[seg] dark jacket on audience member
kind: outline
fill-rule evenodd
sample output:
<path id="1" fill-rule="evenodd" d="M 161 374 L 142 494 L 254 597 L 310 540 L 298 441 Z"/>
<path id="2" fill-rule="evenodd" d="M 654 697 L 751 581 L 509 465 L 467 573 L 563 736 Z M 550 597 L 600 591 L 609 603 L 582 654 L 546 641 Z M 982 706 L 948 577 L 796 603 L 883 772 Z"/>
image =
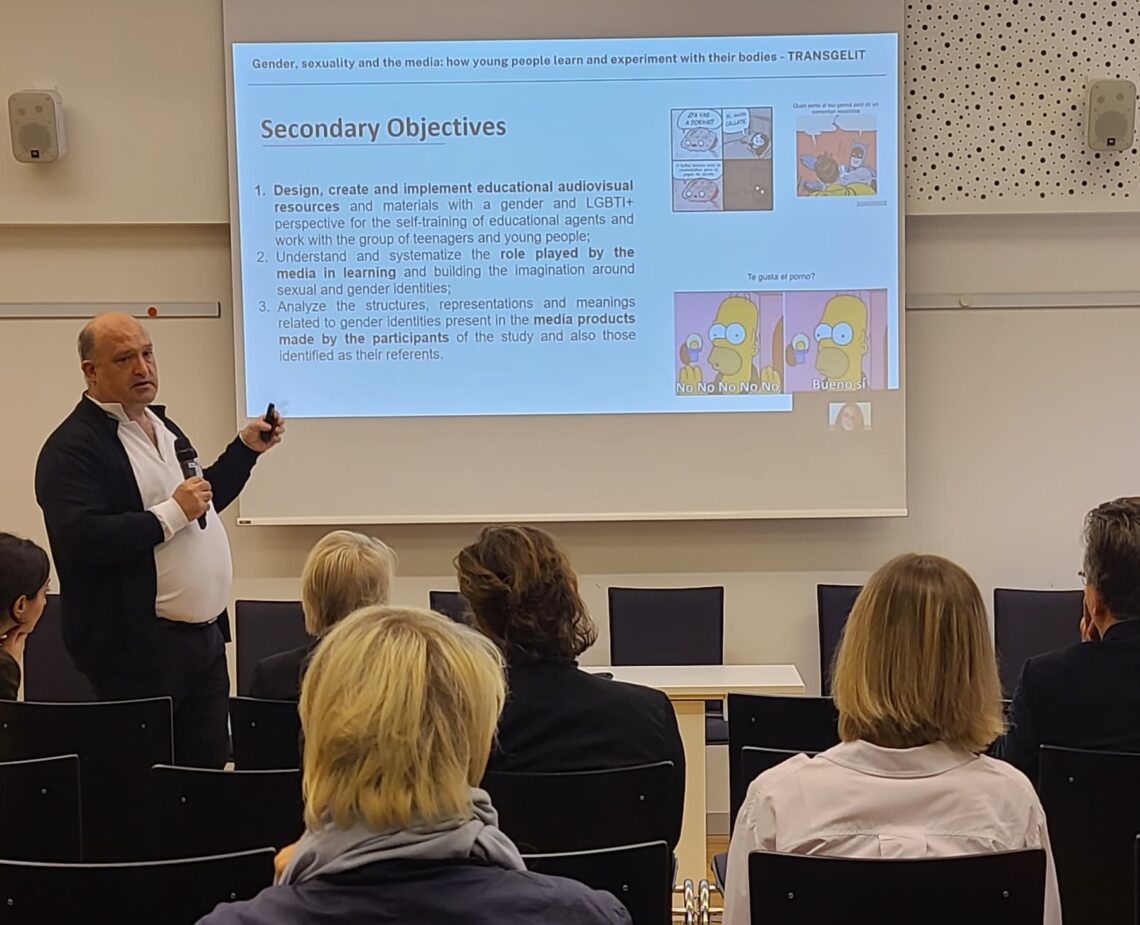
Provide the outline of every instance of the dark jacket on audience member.
<path id="1" fill-rule="evenodd" d="M 498 729 L 497 744 L 491 756 L 487 770 L 501 772 L 567 772 L 609 769 L 663 761 L 673 761 L 675 821 L 669 847 L 675 847 L 680 834 L 684 801 L 685 757 L 674 711 L 666 695 L 654 689 L 600 677 L 579 669 L 574 660 L 548 659 L 510 665 L 508 669 L 508 696 Z"/>
<path id="2" fill-rule="evenodd" d="M 1119 622 L 1109 628 L 1100 642 L 1081 643 L 1027 660 L 1012 702 L 1009 731 L 999 743 L 995 753 L 1019 768 L 1036 784 L 1039 746 L 1046 745 L 1106 751 L 1140 752 L 1140 619 Z"/>
<path id="3" fill-rule="evenodd" d="M 314 639 L 305 645 L 295 649 L 269 656 L 259 661 L 255 667 L 248 696 L 263 699 L 299 701 L 301 684 L 303 676 L 318 640 Z"/>
<path id="4" fill-rule="evenodd" d="M 251 901 L 220 905 L 198 925 L 355 925 L 366 923 L 373 925 L 421 923 L 432 925 L 630 925 L 629 913 L 611 894 L 592 890 L 576 882 L 525 871 L 507 870 L 467 859 L 454 861 L 391 860 L 379 862 L 349 872 L 290 885 L 268 887 Z"/>
<path id="5" fill-rule="evenodd" d="M 21 680 L 21 672 L 19 664 L 8 652 L 0 650 L 0 700 L 16 700 Z"/>

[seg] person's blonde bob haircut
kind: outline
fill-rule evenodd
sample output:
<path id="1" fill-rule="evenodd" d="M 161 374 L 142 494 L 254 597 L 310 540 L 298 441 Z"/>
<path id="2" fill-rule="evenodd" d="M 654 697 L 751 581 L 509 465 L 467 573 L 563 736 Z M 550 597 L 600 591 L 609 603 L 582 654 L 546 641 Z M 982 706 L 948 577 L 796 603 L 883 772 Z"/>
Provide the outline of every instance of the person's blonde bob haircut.
<path id="1" fill-rule="evenodd" d="M 340 620 L 358 608 L 388 602 L 397 559 L 393 550 L 378 539 L 350 531 L 338 530 L 328 534 L 316 543 L 307 557 L 302 574 L 301 599 L 307 633 L 313 636 L 321 636 Z"/>
<path id="2" fill-rule="evenodd" d="M 905 748 L 943 741 L 980 754 L 1004 730 L 999 677 L 982 597 L 974 581 L 959 565 L 939 556 L 908 554 L 893 559 L 873 574 L 858 597 L 848 620 L 833 670 L 833 695 L 839 714 L 839 732 L 843 741 L 866 740 L 884 747 Z"/>
<path id="3" fill-rule="evenodd" d="M 304 736 L 303 782 L 306 824 L 314 830 L 331 824 L 344 829 L 359 823 L 380 832 L 468 819 L 472 813 L 471 789 L 483 778 L 505 696 L 503 658 L 493 642 L 474 630 L 427 610 L 374 606 L 356 611 L 332 628 L 321 641 L 304 677 L 299 707 Z"/>

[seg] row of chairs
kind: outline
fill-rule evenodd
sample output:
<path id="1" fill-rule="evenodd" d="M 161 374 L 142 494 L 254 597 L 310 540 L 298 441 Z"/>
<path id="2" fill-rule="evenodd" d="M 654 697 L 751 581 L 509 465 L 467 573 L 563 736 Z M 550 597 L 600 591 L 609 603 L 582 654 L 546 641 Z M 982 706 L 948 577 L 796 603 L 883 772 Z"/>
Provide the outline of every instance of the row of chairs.
<path id="1" fill-rule="evenodd" d="M 133 803 L 146 814 L 149 838 L 130 847 L 132 859 L 174 859 L 271 847 L 279 849 L 297 840 L 304 829 L 300 770 L 236 771 L 207 770 L 158 765 L 151 767 L 143 794 L 116 794 L 121 803 Z M 0 762 L 0 858 L 27 861 L 79 862 L 98 852 L 98 846 L 84 848 L 82 760 L 75 754 L 11 762 Z"/>
<path id="2" fill-rule="evenodd" d="M 610 662 L 615 665 L 717 664 L 723 662 L 724 587 L 641 589 L 609 588 L 610 630 Z M 1030 591 L 998 588 L 994 592 L 994 628 L 1005 696 L 1011 696 L 1022 664 L 1028 657 L 1077 642 L 1082 591 Z M 255 666 L 264 657 L 304 645 L 307 641 L 299 601 L 238 600 L 234 614 L 240 643 L 237 654 L 238 692 L 247 694 Z M 94 699 L 88 682 L 72 665 L 61 640 L 58 619 L 53 619 L 53 595 L 49 595 L 48 613 L 28 645 L 25 668 L 25 699 L 43 702 L 78 702 Z M 817 585 L 817 607 L 822 694 L 830 695 L 830 665 L 860 585 Z M 468 604 L 457 591 L 430 591 L 429 607 L 463 623 L 469 619 Z M 716 727 L 709 741 L 724 740 L 725 730 Z M 719 703 L 710 715 L 719 715 Z"/>
<path id="3" fill-rule="evenodd" d="M 72 792 L 81 822 L 82 851 L 64 850 L 48 856 L 107 861 L 138 860 L 141 846 L 152 844 L 153 819 L 144 794 L 190 786 L 186 775 L 197 775 L 193 811 L 185 815 L 188 832 L 222 803 L 209 797 L 210 787 L 233 785 L 212 783 L 221 772 L 168 771 L 156 776 L 152 768 L 172 765 L 172 709 L 169 697 L 114 703 L 48 704 L 0 701 L 0 762 L 9 763 L 14 782 L 0 786 L 0 841 L 13 830 L 11 821 L 25 811 L 33 828 L 46 800 L 60 798 L 61 813 L 70 805 L 65 795 Z M 265 793 L 294 793 L 292 819 L 299 827 L 300 783 L 300 726 L 295 704 L 235 699 L 232 705 L 233 736 L 239 769 L 272 771 L 276 785 Z M 35 800 L 23 801 L 15 796 L 18 781 L 28 782 L 48 771 L 26 761 L 51 758 L 52 783 Z M 247 811 L 255 811 L 257 787 L 251 787 L 251 799 L 244 801 Z M 33 835 L 26 844 L 33 847 L 38 843 Z M 0 850 L 0 857 L 14 857 L 12 853 Z M 260 786 L 270 788 L 268 777 Z"/>
<path id="4" fill-rule="evenodd" d="M 768 925 L 810 925 L 842 919 L 852 921 L 851 909 L 862 909 L 878 925 L 961 925 L 1039 925 L 1043 917 L 1044 854 L 1038 850 L 932 860 L 856 860 L 756 852 L 749 859 L 751 921 Z M 47 922 L 83 921 L 89 923 L 162 922 L 166 925 L 189 925 L 220 903 L 250 898 L 272 881 L 272 850 L 260 850 L 203 858 L 106 865 L 74 865 L 0 861 L 0 902 L 5 908 L 4 922 L 17 925 Z M 664 842 L 582 854 L 527 856 L 527 868 L 546 874 L 569 877 L 613 893 L 627 905 L 634 925 L 666 925 L 672 920 L 669 900 L 639 893 L 639 884 L 668 868 L 669 858 Z"/>
<path id="5" fill-rule="evenodd" d="M 137 859 L 150 845 L 154 855 L 209 853 L 290 842 L 300 830 L 299 773 L 294 769 L 259 774 L 139 767 L 147 760 L 131 745 L 146 741 L 152 725 L 168 743 L 169 701 L 87 705 L 0 704 L 0 759 L 11 759 L 13 741 L 45 758 L 71 747 L 84 753 L 0 766 L 0 810 L 5 820 L 0 856 L 13 857 L 21 844 L 27 857 L 98 860 Z M 1140 823 L 1140 796 L 1132 797 L 1132 783 L 1140 772 L 1140 756 L 1045 748 L 1042 755 L 1040 788 L 1049 819 L 1065 907 L 1073 921 L 1130 922 L 1133 895 L 1132 848 Z M 666 764 L 614 771 L 567 774 L 488 774 L 485 784 L 499 809 L 503 828 L 528 855 L 558 855 L 567 865 L 599 863 L 595 857 L 578 858 L 572 855 L 663 842 L 668 829 L 670 766 Z M 735 814 L 750 780 L 796 751 L 818 752 L 837 740 L 834 705 L 822 698 L 729 695 L 731 797 Z M 665 905 L 671 883 L 668 866 L 629 862 L 611 869 L 627 899 L 645 897 L 647 904 Z M 91 845 L 92 821 L 132 833 L 133 842 L 118 845 L 119 858 L 110 858 L 105 840 Z M 261 718 L 258 734 L 272 735 L 274 723 Z M 644 848 L 635 857 L 655 857 L 659 849 Z M 158 831 L 168 840 L 155 846 L 150 837 Z M 56 835 L 63 841 L 48 848 L 43 839 Z M 69 827 L 54 820 L 67 815 L 77 822 Z M 723 857 L 716 870 L 723 884 Z"/>

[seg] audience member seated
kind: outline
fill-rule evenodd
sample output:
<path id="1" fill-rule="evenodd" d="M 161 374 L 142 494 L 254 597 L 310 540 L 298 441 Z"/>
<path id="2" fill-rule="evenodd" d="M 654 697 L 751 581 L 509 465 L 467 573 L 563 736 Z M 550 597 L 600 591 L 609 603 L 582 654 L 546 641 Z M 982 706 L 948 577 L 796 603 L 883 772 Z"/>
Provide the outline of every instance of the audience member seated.
<path id="1" fill-rule="evenodd" d="M 600 770 L 664 761 L 673 761 L 675 820 L 671 848 L 679 838 L 684 798 L 685 766 L 683 749 L 673 709 L 667 697 L 657 690 L 598 677 L 578 668 L 576 658 L 596 641 L 596 629 L 579 594 L 577 577 L 564 551 L 548 533 L 530 526 L 489 526 L 455 558 L 459 587 L 470 606 L 476 628 L 493 640 L 505 656 L 508 667 L 508 697 L 488 769 L 499 772 L 562 772 Z"/>
<path id="2" fill-rule="evenodd" d="M 46 606 L 46 596 L 49 589 L 50 563 L 46 552 L 31 541 L 0 532 L 0 636 L 0 699 L 15 700 L 21 683 L 21 665 L 27 636 L 32 633 Z"/>
<path id="3" fill-rule="evenodd" d="M 936 556 L 904 555 L 886 564 L 871 577 L 853 607 L 836 660 L 832 689 L 839 716 L 840 744 L 810 759 L 801 754 L 762 774 L 751 783 L 735 827 L 729 851 L 724 918 L 725 925 L 749 925 L 748 852 L 755 850 L 882 859 L 937 857 L 1042 847 L 1047 853 L 1045 923 L 1061 922 L 1055 872 L 1042 807 L 1030 782 L 1012 766 L 980 754 L 1002 733 L 1002 709 L 999 678 L 983 600 L 973 580 L 956 564 Z"/>
<path id="4" fill-rule="evenodd" d="M 1140 753 L 1140 498 L 1124 498 L 1102 504 L 1087 515 L 1085 523 L 1084 582 L 1084 612 L 1080 626 L 1082 643 L 1030 659 L 1024 664 L 1010 710 L 1010 729 L 994 751 L 1036 781 L 1040 745 Z"/>
<path id="5" fill-rule="evenodd" d="M 492 644 L 473 630 L 429 611 L 370 606 L 353 614 L 331 630 L 316 651 L 303 683 L 300 712 L 305 737 L 304 776 L 306 832 L 291 850 L 278 882 L 247 902 L 222 905 L 200 922 L 212 925 L 296 925 L 348 923 L 412 923 L 488 925 L 630 923 L 627 911 L 613 896 L 571 881 L 527 872 L 516 847 L 497 827 L 497 816 L 486 793 L 476 788 L 484 772 L 505 694 L 502 659 Z"/>
<path id="6" fill-rule="evenodd" d="M 264 699 L 299 700 L 302 676 L 316 645 L 325 632 L 353 611 L 366 606 L 388 603 L 396 562 L 395 552 L 380 540 L 353 532 L 333 531 L 321 539 L 310 552 L 303 567 L 301 597 L 306 630 L 313 638 L 307 645 L 262 659 L 255 667 L 250 689 L 250 696 Z"/>

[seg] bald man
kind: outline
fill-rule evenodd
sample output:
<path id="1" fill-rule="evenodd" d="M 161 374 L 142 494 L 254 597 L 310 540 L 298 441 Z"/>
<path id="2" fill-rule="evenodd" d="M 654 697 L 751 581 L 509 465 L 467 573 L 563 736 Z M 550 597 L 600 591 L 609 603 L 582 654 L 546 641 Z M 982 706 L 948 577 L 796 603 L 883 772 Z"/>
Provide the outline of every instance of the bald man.
<path id="1" fill-rule="evenodd" d="M 280 442 L 284 425 L 252 420 L 202 477 L 184 478 L 175 455 L 175 439 L 185 435 L 154 402 L 158 389 L 158 371 L 151 337 L 136 318 L 111 312 L 94 318 L 79 334 L 78 348 L 86 389 L 78 405 L 46 441 L 38 459 L 35 483 L 59 579 L 64 643 L 78 668 L 88 677 L 100 701 L 170 696 L 174 707 L 175 763 L 187 766 L 223 768 L 228 756 L 227 720 L 229 680 L 224 646 L 229 637 L 226 607 L 231 594 L 232 568 L 227 535 L 218 515 L 242 490 L 259 456 Z M 204 530 L 195 522 L 205 516 Z"/>

